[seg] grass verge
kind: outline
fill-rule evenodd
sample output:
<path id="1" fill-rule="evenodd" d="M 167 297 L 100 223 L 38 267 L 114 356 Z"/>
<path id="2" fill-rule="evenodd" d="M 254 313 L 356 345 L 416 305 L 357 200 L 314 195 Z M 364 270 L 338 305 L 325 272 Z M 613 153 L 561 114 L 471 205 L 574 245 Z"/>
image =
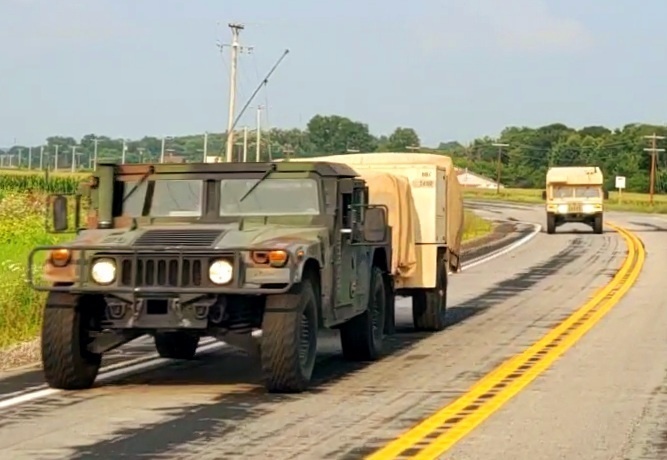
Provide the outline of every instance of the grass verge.
<path id="1" fill-rule="evenodd" d="M 28 254 L 35 246 L 45 244 L 54 244 L 60 241 L 62 237 L 46 233 L 44 229 L 44 205 L 43 196 L 30 194 L 6 193 L 0 199 L 0 243 L 3 248 L 3 257 L 0 266 L 0 349 L 22 341 L 33 339 L 38 332 L 41 322 L 41 306 L 44 301 L 45 294 L 33 291 L 26 282 Z M 37 264 L 40 265 L 43 259 L 37 259 Z"/>
<path id="2" fill-rule="evenodd" d="M 464 228 L 462 240 L 463 242 L 489 235 L 493 230 L 493 224 L 489 221 L 480 217 L 473 212 L 472 211 L 464 210 Z"/>
<path id="3" fill-rule="evenodd" d="M 608 200 L 605 200 L 605 208 L 609 210 L 634 212 L 649 213 L 667 213 L 667 195 L 654 195 L 654 202 L 651 206 L 649 194 L 626 192 L 619 196 L 618 192 L 610 192 Z M 464 198 L 471 199 L 478 199 L 510 202 L 532 204 L 543 204 L 544 202 L 541 197 L 542 189 L 519 189 L 509 188 L 507 189 L 502 189 L 498 195 L 495 190 L 481 189 L 465 190 L 464 194 Z"/>

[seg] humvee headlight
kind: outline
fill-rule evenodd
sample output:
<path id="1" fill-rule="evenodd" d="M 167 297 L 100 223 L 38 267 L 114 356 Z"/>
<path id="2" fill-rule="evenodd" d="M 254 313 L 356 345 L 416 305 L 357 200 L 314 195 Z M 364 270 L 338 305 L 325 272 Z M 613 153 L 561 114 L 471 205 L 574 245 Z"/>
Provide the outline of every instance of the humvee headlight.
<path id="1" fill-rule="evenodd" d="M 596 207 L 592 204 L 584 204 L 583 206 L 582 204 L 582 209 L 583 213 L 591 213 L 595 212 Z"/>
<path id="2" fill-rule="evenodd" d="M 229 283 L 232 279 L 233 275 L 233 267 L 231 263 L 226 260 L 217 260 L 210 265 L 209 270 L 209 279 L 215 284 L 221 285 Z"/>
<path id="3" fill-rule="evenodd" d="M 564 214 L 568 212 L 568 205 L 566 204 L 560 204 L 562 205 L 558 205 L 557 212 L 558 210 L 558 213 Z"/>
<path id="4" fill-rule="evenodd" d="M 91 276 L 94 281 L 99 284 L 104 285 L 112 283 L 115 279 L 116 275 L 116 265 L 114 261 L 110 259 L 100 259 L 92 265 L 91 272 Z"/>

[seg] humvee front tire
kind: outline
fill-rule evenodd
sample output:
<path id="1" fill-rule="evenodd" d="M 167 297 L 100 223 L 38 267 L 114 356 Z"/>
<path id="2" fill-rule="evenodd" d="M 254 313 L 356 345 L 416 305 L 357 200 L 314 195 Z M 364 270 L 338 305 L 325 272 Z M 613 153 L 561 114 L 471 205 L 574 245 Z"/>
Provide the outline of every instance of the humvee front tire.
<path id="1" fill-rule="evenodd" d="M 369 287 L 369 300 L 367 308 L 363 313 L 351 319 L 342 325 L 340 329 L 341 344 L 344 358 L 352 360 L 365 361 L 375 360 L 381 355 L 386 324 L 385 317 L 387 310 L 387 290 L 382 270 L 375 265 L 372 269 Z"/>
<path id="2" fill-rule="evenodd" d="M 90 352 L 86 347 L 91 340 L 88 333 L 93 328 L 94 312 L 94 305 L 81 305 L 81 298 L 68 293 L 49 292 L 43 314 L 43 321 L 41 333 L 41 351 L 44 376 L 47 383 L 50 387 L 64 390 L 78 390 L 92 387 L 100 368 L 102 355 Z"/>
<path id="3" fill-rule="evenodd" d="M 412 309 L 413 323 L 416 330 L 421 331 L 431 331 L 435 332 L 443 330 L 446 326 L 447 290 L 448 277 L 447 276 L 447 270 L 446 255 L 444 251 L 439 251 L 437 260 L 436 275 L 436 287 L 429 289 L 423 289 L 417 292 L 412 295 Z"/>
<path id="4" fill-rule="evenodd" d="M 154 341 L 158 354 L 163 358 L 186 360 L 190 360 L 194 358 L 200 339 L 199 335 L 184 331 L 172 331 L 168 332 L 156 332 L 154 335 Z"/>
<path id="5" fill-rule="evenodd" d="M 260 342 L 260 357 L 263 376 L 267 391 L 274 393 L 298 393 L 304 391 L 310 382 L 316 358 L 317 342 L 319 301 L 313 281 L 307 276 L 287 294 L 269 295 L 266 300 L 266 305 L 262 323 L 262 336 Z"/>
<path id="6" fill-rule="evenodd" d="M 599 214 L 594 217 L 593 226 L 593 230 L 595 234 L 602 234 L 603 232 L 603 214 Z"/>
<path id="7" fill-rule="evenodd" d="M 556 216 L 552 213 L 548 213 L 547 216 L 547 233 L 550 234 L 554 234 L 556 230 Z"/>

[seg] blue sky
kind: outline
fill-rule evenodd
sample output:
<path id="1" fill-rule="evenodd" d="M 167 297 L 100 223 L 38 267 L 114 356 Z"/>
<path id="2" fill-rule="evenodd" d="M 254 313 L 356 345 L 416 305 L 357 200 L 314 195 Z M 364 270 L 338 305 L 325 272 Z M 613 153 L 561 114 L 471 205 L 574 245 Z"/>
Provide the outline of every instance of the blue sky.
<path id="1" fill-rule="evenodd" d="M 659 0 L 547 0 L 424 0 L 409 2 L 394 0 L 339 0 L 328 2 L 305 0 L 0 0 L 0 146 L 41 143 L 46 136 L 57 134 L 79 137 L 87 133 L 133 138 L 225 130 L 227 121 L 229 49 L 220 54 L 215 42 L 230 42 L 229 21 L 244 22 L 241 43 L 255 46 L 253 55 L 242 55 L 239 64 L 239 108 L 286 47 L 291 51 L 271 79 L 267 93 L 261 93 L 252 105 L 269 102 L 268 126 L 303 127 L 313 114 L 339 114 L 367 123 L 374 134 L 387 133 L 399 125 L 416 128 L 425 146 L 452 139 L 464 141 L 483 135 L 495 136 L 507 125 L 535 126 L 559 121 L 577 127 L 594 124 L 618 126 L 631 122 L 665 123 L 667 103 L 667 40 L 663 37 L 667 2 Z M 254 127 L 255 111 L 249 111 L 241 123 Z"/>

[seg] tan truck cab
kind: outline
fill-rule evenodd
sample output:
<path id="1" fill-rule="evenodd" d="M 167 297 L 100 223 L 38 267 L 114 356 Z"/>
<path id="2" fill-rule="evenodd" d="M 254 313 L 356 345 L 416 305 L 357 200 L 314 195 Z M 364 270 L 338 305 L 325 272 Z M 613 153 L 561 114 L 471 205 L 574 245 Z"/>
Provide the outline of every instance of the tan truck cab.
<path id="1" fill-rule="evenodd" d="M 547 234 L 554 234 L 557 227 L 567 223 L 583 223 L 591 226 L 595 234 L 603 234 L 603 227 L 604 199 L 608 199 L 608 192 L 603 189 L 604 178 L 599 166 L 580 166 L 576 167 L 552 167 L 547 171 L 546 180 L 546 188 L 541 195 L 546 202 L 547 222 Z"/>

